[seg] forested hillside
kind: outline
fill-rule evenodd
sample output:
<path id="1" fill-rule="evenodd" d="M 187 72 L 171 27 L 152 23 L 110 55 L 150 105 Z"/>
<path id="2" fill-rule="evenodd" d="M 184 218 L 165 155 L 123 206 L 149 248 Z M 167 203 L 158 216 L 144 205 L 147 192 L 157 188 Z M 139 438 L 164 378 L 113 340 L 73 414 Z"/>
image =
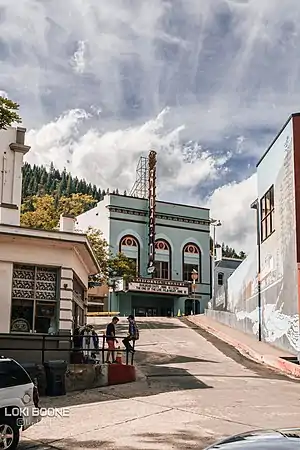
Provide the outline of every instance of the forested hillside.
<path id="1" fill-rule="evenodd" d="M 103 199 L 107 191 L 89 183 L 84 179 L 80 179 L 71 175 L 66 170 L 58 171 L 52 162 L 49 169 L 43 166 L 32 165 L 25 163 L 23 167 L 22 202 L 22 221 L 23 225 L 51 229 L 58 221 L 60 212 L 68 213 L 79 214 L 95 206 L 95 203 Z M 234 249 L 223 243 L 222 248 L 223 256 L 227 257 L 244 259 L 246 255 L 242 251 L 238 253 Z"/>

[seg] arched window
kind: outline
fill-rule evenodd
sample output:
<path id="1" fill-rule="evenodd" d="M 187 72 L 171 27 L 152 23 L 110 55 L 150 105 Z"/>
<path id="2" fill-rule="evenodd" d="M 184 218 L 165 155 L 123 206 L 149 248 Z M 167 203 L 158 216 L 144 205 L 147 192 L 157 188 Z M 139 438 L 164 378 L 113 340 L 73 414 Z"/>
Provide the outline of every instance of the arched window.
<path id="1" fill-rule="evenodd" d="M 121 238 L 119 246 L 119 251 L 121 252 L 131 260 L 134 264 L 136 268 L 136 272 L 138 276 L 139 271 L 140 257 L 140 246 L 138 241 L 134 236 L 128 235 L 126 235 Z"/>
<path id="2" fill-rule="evenodd" d="M 198 278 L 195 282 L 201 282 L 201 253 L 200 248 L 196 244 L 192 243 L 187 243 L 183 249 L 183 265 L 182 269 L 183 277 L 183 281 L 192 281 L 191 275 L 194 270 L 198 273 Z"/>
<path id="3" fill-rule="evenodd" d="M 224 273 L 220 272 L 218 272 L 218 285 L 221 286 L 224 284 Z"/>
<path id="4" fill-rule="evenodd" d="M 126 236 L 122 238 L 121 242 L 121 246 L 132 247 L 138 247 L 138 245 L 137 241 L 134 237 L 130 236 Z"/>
<path id="5" fill-rule="evenodd" d="M 155 270 L 156 268 L 155 274 L 155 278 L 166 279 L 171 279 L 171 251 L 170 246 L 168 242 L 162 239 L 158 239 L 155 243 Z"/>

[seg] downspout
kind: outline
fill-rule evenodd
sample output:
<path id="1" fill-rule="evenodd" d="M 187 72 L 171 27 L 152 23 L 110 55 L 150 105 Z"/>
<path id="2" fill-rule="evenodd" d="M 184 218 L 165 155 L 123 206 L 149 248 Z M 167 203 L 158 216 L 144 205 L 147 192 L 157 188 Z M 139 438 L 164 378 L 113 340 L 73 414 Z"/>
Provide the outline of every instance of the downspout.
<path id="1" fill-rule="evenodd" d="M 258 287 L 258 337 L 259 341 L 262 341 L 262 313 L 261 290 L 261 253 L 260 230 L 260 224 L 259 207 L 259 203 L 258 198 L 251 206 L 251 208 L 256 210 L 256 225 L 257 247 L 257 265 Z"/>

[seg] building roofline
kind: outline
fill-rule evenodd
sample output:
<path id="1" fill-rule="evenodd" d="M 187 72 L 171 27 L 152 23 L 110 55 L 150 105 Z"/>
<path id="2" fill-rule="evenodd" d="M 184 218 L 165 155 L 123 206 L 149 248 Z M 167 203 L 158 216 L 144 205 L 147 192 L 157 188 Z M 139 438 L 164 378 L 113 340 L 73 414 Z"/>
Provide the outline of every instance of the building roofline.
<path id="1" fill-rule="evenodd" d="M 207 211 L 211 210 L 209 208 L 205 208 L 200 206 L 183 204 L 179 203 L 171 202 L 168 201 L 156 200 L 156 203 L 168 204 L 171 205 L 185 207 L 204 210 Z M 148 199 L 146 198 L 141 198 L 128 195 L 121 194 L 109 193 L 109 195 L 114 196 L 128 198 L 132 198 L 138 200 L 143 200 L 148 201 Z"/>
<path id="2" fill-rule="evenodd" d="M 80 233 L 64 232 L 57 230 L 46 230 L 26 227 L 2 224 L 0 227 L 0 235 L 31 238 L 34 239 L 42 239 L 52 241 L 74 244 L 84 245 L 90 256 L 92 261 L 98 272 L 94 272 L 96 273 L 100 272 L 100 267 L 93 250 L 89 242 L 86 234 Z"/>
<path id="3" fill-rule="evenodd" d="M 282 127 L 273 140 L 264 153 L 259 160 L 256 165 L 257 168 L 269 151 L 275 143 L 282 133 L 291 120 L 292 118 L 300 116 L 300 112 L 296 113 L 292 113 Z"/>

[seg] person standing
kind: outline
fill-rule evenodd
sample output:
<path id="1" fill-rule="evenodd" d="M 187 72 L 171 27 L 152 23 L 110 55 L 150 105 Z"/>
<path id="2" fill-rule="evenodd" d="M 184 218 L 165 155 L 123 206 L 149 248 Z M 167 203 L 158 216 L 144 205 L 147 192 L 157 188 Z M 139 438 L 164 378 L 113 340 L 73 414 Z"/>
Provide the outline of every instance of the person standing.
<path id="1" fill-rule="evenodd" d="M 130 343 L 131 341 L 136 342 L 139 338 L 139 330 L 133 315 L 129 315 L 127 319 L 129 324 L 128 335 L 127 337 L 123 339 L 123 343 L 127 351 L 134 352 L 134 348 L 133 347 Z"/>
<path id="2" fill-rule="evenodd" d="M 116 363 L 115 356 L 115 344 L 118 342 L 115 336 L 116 336 L 115 326 L 119 321 L 118 317 L 113 317 L 112 321 L 107 325 L 106 332 L 106 341 L 108 345 L 108 349 L 107 354 L 106 363 L 110 363 L 110 354 L 112 359 L 112 363 Z"/>

